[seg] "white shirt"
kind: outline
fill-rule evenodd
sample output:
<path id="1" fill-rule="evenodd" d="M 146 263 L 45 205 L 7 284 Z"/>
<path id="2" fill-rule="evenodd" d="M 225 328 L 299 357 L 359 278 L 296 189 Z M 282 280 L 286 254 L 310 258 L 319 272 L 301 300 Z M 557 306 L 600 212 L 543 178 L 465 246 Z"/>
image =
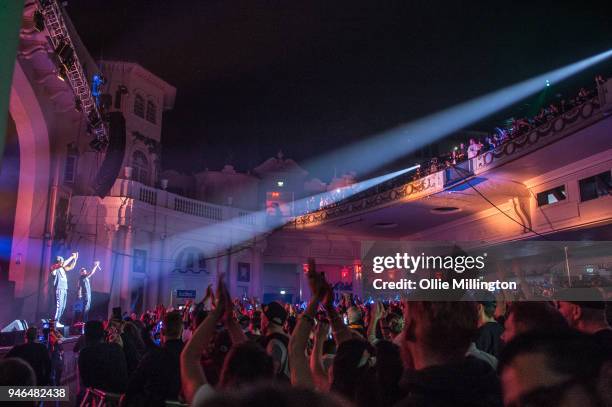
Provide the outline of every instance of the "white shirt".
<path id="1" fill-rule="evenodd" d="M 467 151 L 468 159 L 471 159 L 477 156 L 480 149 L 480 145 L 478 144 L 470 144 L 468 147 Z"/>

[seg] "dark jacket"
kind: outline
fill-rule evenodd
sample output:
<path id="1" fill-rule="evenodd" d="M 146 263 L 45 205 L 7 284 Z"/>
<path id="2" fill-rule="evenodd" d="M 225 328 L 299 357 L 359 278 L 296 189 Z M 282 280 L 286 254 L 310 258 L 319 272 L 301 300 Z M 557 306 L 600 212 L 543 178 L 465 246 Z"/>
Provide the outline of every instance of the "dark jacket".
<path id="1" fill-rule="evenodd" d="M 122 393 L 126 390 L 128 379 L 127 366 L 123 350 L 117 343 L 98 343 L 91 345 L 86 345 L 79 353 L 78 365 L 82 388 L 91 387 L 114 393 Z"/>
<path id="2" fill-rule="evenodd" d="M 416 371 L 412 370 L 405 372 L 400 384 L 404 397 L 396 406 L 424 406 L 430 407 L 446 406 L 493 407 L 502 406 L 502 399 L 500 382 L 495 372 L 489 364 L 473 357 L 468 357 L 460 362 L 446 365 L 434 366 Z"/>
<path id="3" fill-rule="evenodd" d="M 478 329 L 478 335 L 475 341 L 476 347 L 480 350 L 488 353 L 496 357 L 499 357 L 499 352 L 501 345 L 501 336 L 504 330 L 503 326 L 497 322 L 487 322 Z"/>
<path id="4" fill-rule="evenodd" d="M 140 405 L 147 406 L 165 406 L 165 400 L 177 400 L 181 388 L 180 371 L 180 354 L 184 345 L 180 339 L 168 341 L 160 348 L 149 351 L 143 358 L 130 379 L 125 400 L 125 405 L 132 406 Z"/>
<path id="5" fill-rule="evenodd" d="M 41 386 L 46 386 L 50 384 L 51 359 L 50 358 L 49 351 L 46 346 L 40 343 L 31 342 L 15 346 L 7 353 L 6 358 L 13 357 L 20 358 L 26 361 L 33 369 L 36 375 L 36 385 Z"/>

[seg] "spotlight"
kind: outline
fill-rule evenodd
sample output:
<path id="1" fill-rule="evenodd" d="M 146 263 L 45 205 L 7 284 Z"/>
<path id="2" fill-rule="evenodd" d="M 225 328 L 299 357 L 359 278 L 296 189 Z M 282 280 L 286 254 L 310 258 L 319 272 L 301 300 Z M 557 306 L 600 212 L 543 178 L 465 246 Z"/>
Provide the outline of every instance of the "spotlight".
<path id="1" fill-rule="evenodd" d="M 353 170 L 362 173 L 368 173 L 403 157 L 427 145 L 435 142 L 445 136 L 468 126 L 510 106 L 534 94 L 542 91 L 542 84 L 559 83 L 563 80 L 603 61 L 612 56 L 612 49 L 593 56 L 492 92 L 430 115 L 385 131 L 371 138 L 347 145 L 331 153 L 322 155 L 304 164 L 313 170 L 330 168 L 330 163 L 352 163 Z M 370 154 L 373 150 L 377 154 Z"/>
<path id="2" fill-rule="evenodd" d="M 548 80 L 546 80 L 546 87 L 550 87 L 550 81 Z"/>
<path id="3" fill-rule="evenodd" d="M 41 32 L 44 30 L 45 26 L 44 21 L 44 17 L 42 13 L 40 11 L 36 10 L 33 15 L 33 17 L 34 27 L 36 31 Z"/>
<path id="4" fill-rule="evenodd" d="M 74 62 L 74 51 L 72 47 L 66 42 L 63 39 L 58 45 L 55 50 L 55 52 L 58 56 L 62 64 L 69 68 Z"/>
<path id="5" fill-rule="evenodd" d="M 64 65 L 60 65 L 57 71 L 57 78 L 65 82 L 67 78 L 67 74 L 66 69 Z"/>

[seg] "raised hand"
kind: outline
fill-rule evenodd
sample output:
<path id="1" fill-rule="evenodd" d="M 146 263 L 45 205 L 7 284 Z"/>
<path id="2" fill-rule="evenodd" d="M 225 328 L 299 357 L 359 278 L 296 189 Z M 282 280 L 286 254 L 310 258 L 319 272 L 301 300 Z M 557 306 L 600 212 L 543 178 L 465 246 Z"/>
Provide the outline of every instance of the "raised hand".
<path id="1" fill-rule="evenodd" d="M 225 274 L 221 273 L 218 278 L 217 289 L 215 295 L 215 308 L 213 312 L 220 318 L 225 315 L 228 310 L 232 311 L 232 306 L 231 299 L 225 285 L 224 278 Z"/>
<path id="2" fill-rule="evenodd" d="M 373 315 L 374 319 L 378 320 L 382 318 L 384 314 L 385 311 L 384 306 L 380 301 L 377 301 L 375 304 Z"/>
<path id="3" fill-rule="evenodd" d="M 325 341 L 329 332 L 330 324 L 326 321 L 319 321 L 315 329 L 315 337 L 317 341 Z"/>

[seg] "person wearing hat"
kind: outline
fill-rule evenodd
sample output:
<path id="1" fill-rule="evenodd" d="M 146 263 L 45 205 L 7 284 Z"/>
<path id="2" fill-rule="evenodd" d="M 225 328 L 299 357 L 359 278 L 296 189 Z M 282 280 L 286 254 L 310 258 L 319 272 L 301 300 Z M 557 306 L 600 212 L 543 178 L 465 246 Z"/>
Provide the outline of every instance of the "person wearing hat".
<path id="1" fill-rule="evenodd" d="M 561 291 L 554 296 L 557 298 L 556 304 L 557 308 L 571 327 L 581 332 L 594 335 L 605 342 L 612 343 L 612 328 L 608 323 L 606 319 L 606 305 L 601 292 L 597 288 L 591 287 L 585 288 L 572 288 Z"/>
<path id="2" fill-rule="evenodd" d="M 55 325 L 58 329 L 65 326 L 60 321 L 66 306 L 68 287 L 66 272 L 71 270 L 76 266 L 76 262 L 78 258 L 78 252 L 74 252 L 68 259 L 64 259 L 61 255 L 56 257 L 56 262 L 51 267 L 51 274 L 54 278 L 54 284 L 56 296 L 56 309 L 54 317 L 56 322 Z"/>
<path id="3" fill-rule="evenodd" d="M 274 372 L 277 378 L 289 380 L 290 375 L 288 361 L 288 351 L 289 337 L 282 328 L 288 316 L 286 309 L 278 302 L 274 301 L 262 307 L 261 326 L 264 336 L 262 343 L 268 354 L 272 357 L 274 365 Z"/>

